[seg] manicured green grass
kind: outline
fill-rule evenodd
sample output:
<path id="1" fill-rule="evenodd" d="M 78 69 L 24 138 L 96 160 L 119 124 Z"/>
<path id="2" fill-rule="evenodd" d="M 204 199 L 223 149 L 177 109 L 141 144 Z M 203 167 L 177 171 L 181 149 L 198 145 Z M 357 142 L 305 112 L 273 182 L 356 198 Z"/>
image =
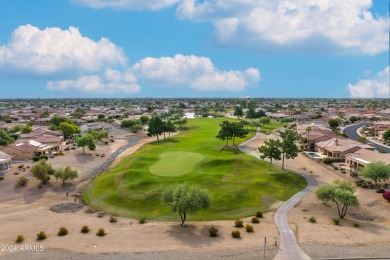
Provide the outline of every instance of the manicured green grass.
<path id="1" fill-rule="evenodd" d="M 210 208 L 196 213 L 189 214 L 189 220 L 233 219 L 252 215 L 258 210 L 266 211 L 272 202 L 284 201 L 306 186 L 306 180 L 299 175 L 288 171 L 284 171 L 274 166 L 270 172 L 268 163 L 242 153 L 235 149 L 222 149 L 226 142 L 214 138 L 219 130 L 219 123 L 227 118 L 200 118 L 187 121 L 189 130 L 169 140 L 158 143 L 156 142 L 147 145 L 141 150 L 123 160 L 107 172 L 94 179 L 83 194 L 85 201 L 93 207 L 113 214 L 138 218 L 166 220 L 177 220 L 179 216 L 161 203 L 161 194 L 164 187 L 175 182 L 186 182 L 199 185 L 206 189 L 210 194 L 212 201 Z M 202 155 L 187 168 L 184 161 L 178 164 L 169 162 L 175 161 L 175 154 L 185 153 L 190 157 L 196 155 Z M 155 173 L 158 164 L 165 168 L 157 171 L 162 177 L 151 173 L 150 169 Z M 180 176 L 168 176 L 177 175 L 178 169 L 183 169 L 188 173 Z M 253 137 L 253 131 L 247 138 L 235 140 L 238 143 Z M 168 158 L 168 162 L 163 163 L 164 157 Z"/>
<path id="2" fill-rule="evenodd" d="M 181 151 L 173 151 L 171 152 L 167 152 L 160 154 L 158 162 L 152 165 L 149 169 L 150 173 L 160 176 L 179 176 L 184 175 L 192 171 L 197 163 L 203 160 L 204 156 L 198 153 L 189 152 Z"/>
<path id="3" fill-rule="evenodd" d="M 274 130 L 278 128 L 283 127 L 285 124 L 279 122 L 274 120 L 270 120 L 272 121 L 269 124 L 265 124 L 267 125 L 261 127 L 261 132 L 264 133 L 268 132 L 269 133 Z"/>

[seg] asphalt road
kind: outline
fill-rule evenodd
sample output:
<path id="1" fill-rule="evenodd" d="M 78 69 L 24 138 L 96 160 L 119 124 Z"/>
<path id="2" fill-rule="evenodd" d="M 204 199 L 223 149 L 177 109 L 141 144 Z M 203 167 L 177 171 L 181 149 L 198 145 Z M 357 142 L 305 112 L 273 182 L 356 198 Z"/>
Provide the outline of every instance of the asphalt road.
<path id="1" fill-rule="evenodd" d="M 349 138 L 358 141 L 359 137 L 361 137 L 357 134 L 357 130 L 362 127 L 366 125 L 370 125 L 370 123 L 361 123 L 359 124 L 353 125 L 346 127 L 343 131 L 348 137 Z M 386 153 L 390 153 L 390 148 L 383 146 L 379 144 L 373 143 L 368 141 L 367 144 L 369 144 L 376 148 L 375 149 L 384 151 Z"/>

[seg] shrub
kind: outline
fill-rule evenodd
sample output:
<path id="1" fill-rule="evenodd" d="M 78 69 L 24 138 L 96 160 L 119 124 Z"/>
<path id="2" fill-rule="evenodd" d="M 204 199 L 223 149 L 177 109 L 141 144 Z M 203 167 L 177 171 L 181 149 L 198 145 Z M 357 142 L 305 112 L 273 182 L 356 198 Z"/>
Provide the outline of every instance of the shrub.
<path id="1" fill-rule="evenodd" d="M 258 217 L 255 216 L 251 218 L 251 223 L 260 223 L 260 221 Z"/>
<path id="2" fill-rule="evenodd" d="M 23 163 L 22 165 L 20 165 L 19 164 L 18 169 L 22 169 L 24 167 Z"/>
<path id="3" fill-rule="evenodd" d="M 240 238 L 240 231 L 239 230 L 234 230 L 234 232 L 233 230 L 231 234 L 233 238 Z"/>
<path id="4" fill-rule="evenodd" d="M 4 180 L 4 176 L 0 176 L 0 180 Z"/>
<path id="5" fill-rule="evenodd" d="M 382 189 L 378 189 L 377 188 L 376 193 L 384 193 L 385 191 L 385 190 L 381 188 Z"/>
<path id="6" fill-rule="evenodd" d="M 64 155 L 63 151 L 59 151 L 58 154 L 60 156 L 64 156 Z"/>
<path id="7" fill-rule="evenodd" d="M 90 229 L 88 226 L 83 226 L 81 229 L 81 233 L 89 233 Z"/>
<path id="8" fill-rule="evenodd" d="M 117 222 L 117 218 L 111 216 L 109 220 L 110 223 L 116 223 Z"/>
<path id="9" fill-rule="evenodd" d="M 45 232 L 44 231 L 40 231 L 42 232 L 37 233 L 37 240 L 43 240 L 47 239 L 47 236 Z"/>
<path id="10" fill-rule="evenodd" d="M 390 201 L 390 191 L 387 191 L 382 194 L 383 198 L 387 200 L 388 201 Z"/>
<path id="11" fill-rule="evenodd" d="M 355 228 L 359 228 L 360 226 L 360 224 L 358 223 L 354 223 L 353 226 Z"/>
<path id="12" fill-rule="evenodd" d="M 31 159 L 35 162 L 36 162 L 40 160 L 40 157 L 39 156 L 35 156 Z"/>
<path id="13" fill-rule="evenodd" d="M 105 213 L 101 212 L 100 211 L 97 215 L 98 218 L 103 218 L 105 215 Z"/>
<path id="14" fill-rule="evenodd" d="M 317 222 L 315 217 L 313 216 L 309 218 L 309 222 L 312 223 L 316 223 Z"/>
<path id="15" fill-rule="evenodd" d="M 248 232 L 249 233 L 254 232 L 254 229 L 252 225 L 247 224 L 245 227 L 247 233 Z"/>
<path id="16" fill-rule="evenodd" d="M 146 223 L 146 219 L 145 218 L 141 218 L 140 220 L 139 218 L 139 224 L 143 224 Z"/>
<path id="17" fill-rule="evenodd" d="M 68 234 L 68 231 L 65 227 L 61 227 L 58 232 L 58 236 L 64 236 Z"/>
<path id="18" fill-rule="evenodd" d="M 42 155 L 41 154 L 40 159 L 43 159 L 48 160 L 49 156 L 48 158 L 48 155 Z"/>
<path id="19" fill-rule="evenodd" d="M 257 211 L 255 215 L 256 217 L 261 218 L 263 217 L 263 213 L 261 211 Z"/>
<path id="20" fill-rule="evenodd" d="M 107 235 L 107 234 L 103 228 L 100 228 L 96 234 L 98 236 L 102 236 L 100 237 Z"/>
<path id="21" fill-rule="evenodd" d="M 24 236 L 22 235 L 18 235 L 16 239 L 16 243 L 22 243 L 24 240 Z"/>
<path id="22" fill-rule="evenodd" d="M 22 176 L 18 178 L 15 183 L 15 187 L 21 187 L 26 186 L 26 185 L 28 182 L 29 181 L 28 178 L 27 178 L 23 176 Z"/>
<path id="23" fill-rule="evenodd" d="M 239 227 L 237 228 L 243 227 L 243 221 L 239 219 L 238 218 L 235 222 L 235 227 Z"/>
<path id="24" fill-rule="evenodd" d="M 214 227 L 211 227 L 209 230 L 209 235 L 210 237 L 214 237 L 218 236 L 218 229 Z"/>
<path id="25" fill-rule="evenodd" d="M 334 225 L 340 225 L 340 219 L 336 218 L 333 218 L 332 221 Z"/>
<path id="26" fill-rule="evenodd" d="M 329 164 L 333 163 L 333 159 L 328 157 L 326 157 L 322 159 L 322 162 L 329 165 Z"/>

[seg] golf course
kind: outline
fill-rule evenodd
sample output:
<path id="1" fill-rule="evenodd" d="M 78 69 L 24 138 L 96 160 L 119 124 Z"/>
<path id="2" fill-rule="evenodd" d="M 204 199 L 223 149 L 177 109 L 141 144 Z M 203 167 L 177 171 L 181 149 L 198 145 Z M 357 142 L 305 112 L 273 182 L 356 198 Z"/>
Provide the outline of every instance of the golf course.
<path id="1" fill-rule="evenodd" d="M 88 185 L 83 194 L 84 200 L 93 208 L 112 214 L 122 216 L 160 220 L 178 220 L 178 214 L 173 212 L 161 202 L 161 195 L 165 186 L 178 182 L 186 182 L 190 184 L 198 185 L 207 190 L 211 198 L 211 204 L 208 209 L 189 214 L 188 220 L 214 220 L 233 219 L 252 215 L 258 210 L 266 211 L 273 203 L 286 200 L 306 186 L 306 180 L 299 175 L 275 166 L 270 171 L 268 163 L 243 153 L 235 149 L 223 149 L 227 142 L 216 138 L 219 128 L 219 124 L 227 118 L 197 118 L 188 120 L 187 130 L 169 139 L 148 144 L 140 150 L 124 159 L 96 178 Z M 251 131 L 245 139 L 236 139 L 236 144 L 249 139 L 255 135 Z"/>

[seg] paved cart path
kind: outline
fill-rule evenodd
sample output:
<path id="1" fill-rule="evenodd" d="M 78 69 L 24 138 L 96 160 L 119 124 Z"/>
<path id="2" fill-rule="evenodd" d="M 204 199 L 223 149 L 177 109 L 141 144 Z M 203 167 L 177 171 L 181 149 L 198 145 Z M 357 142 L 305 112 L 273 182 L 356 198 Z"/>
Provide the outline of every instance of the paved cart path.
<path id="1" fill-rule="evenodd" d="M 316 188 L 317 184 L 315 179 L 311 176 L 299 170 L 286 166 L 284 167 L 287 169 L 293 171 L 301 175 L 306 178 L 308 184 L 306 188 L 296 194 L 288 200 L 279 208 L 275 214 L 274 219 L 277 226 L 279 230 L 281 238 L 281 243 L 279 247 L 279 251 L 274 259 L 281 260 L 302 260 L 311 259 L 299 246 L 295 236 L 287 221 L 287 216 L 291 209 L 305 196 L 311 192 Z M 249 140 L 240 144 L 238 148 L 243 152 L 258 158 L 258 153 L 252 149 L 246 149 L 246 145 L 259 137 L 260 133 L 259 127 L 255 136 Z"/>

